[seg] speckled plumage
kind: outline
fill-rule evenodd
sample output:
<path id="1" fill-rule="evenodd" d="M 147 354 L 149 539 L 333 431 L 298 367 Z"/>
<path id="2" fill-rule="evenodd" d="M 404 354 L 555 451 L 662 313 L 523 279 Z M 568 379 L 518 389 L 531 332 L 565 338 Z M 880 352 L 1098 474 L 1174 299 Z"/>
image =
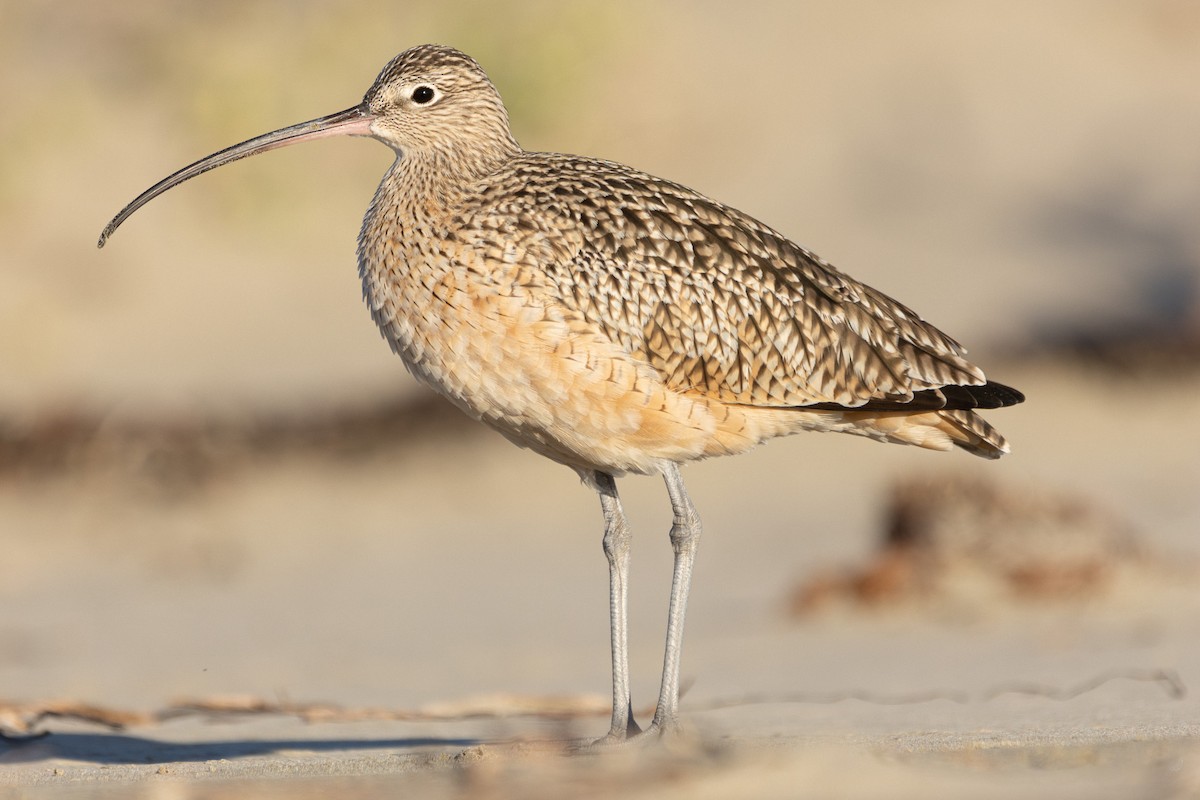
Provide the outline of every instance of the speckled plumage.
<path id="1" fill-rule="evenodd" d="M 939 449 L 957 445 L 990 458 L 1008 451 L 1004 439 L 969 408 L 1005 404 L 1020 395 L 986 380 L 981 370 L 964 360 L 964 348 L 901 304 L 847 276 L 751 217 L 680 186 L 611 162 L 558 154 L 525 152 L 513 141 L 500 97 L 475 62 L 455 51 L 432 46 L 412 49 L 391 62 L 367 95 L 367 104 L 379 103 L 386 89 L 455 80 L 473 94 L 470 115 L 451 107 L 444 128 L 432 119 L 410 140 L 382 184 L 364 223 L 358 256 L 368 304 L 385 335 L 412 370 L 468 412 L 517 442 L 582 471 L 661 472 L 661 463 L 740 452 L 767 438 L 806 429 L 840 431 Z M 442 106 L 453 104 L 452 87 L 443 93 Z M 957 387 L 990 387 L 974 395 Z"/>
<path id="2" fill-rule="evenodd" d="M 140 206 L 179 183 L 228 162 L 297 142 L 333 135 L 368 135 L 392 147 L 398 156 L 376 192 L 359 237 L 358 262 L 367 304 L 382 333 L 412 372 L 467 412 L 512 440 L 573 468 L 598 492 L 605 521 L 604 548 L 609 563 L 613 696 L 612 724 L 604 743 L 626 742 L 640 733 L 630 703 L 626 611 L 630 535 L 612 476 L 627 472 L 663 474 L 673 511 L 671 541 L 675 555 L 662 682 L 651 731 L 661 733 L 676 727 L 683 622 L 701 521 L 684 488 L 679 464 L 695 459 L 742 452 L 769 438 L 803 430 L 838 431 L 941 450 L 957 446 L 990 459 L 1007 452 L 1007 443 L 974 410 L 1023 401 L 1020 392 L 987 380 L 960 345 L 896 301 L 854 280 L 758 221 L 684 187 L 614 163 L 566 155 L 524 152 L 513 138 L 501 97 L 477 63 L 454 49 L 429 45 L 404 51 L 385 67 L 358 107 L 256 137 L 187 166 L 147 190 L 118 214 L 101 234 L 100 245 Z"/>

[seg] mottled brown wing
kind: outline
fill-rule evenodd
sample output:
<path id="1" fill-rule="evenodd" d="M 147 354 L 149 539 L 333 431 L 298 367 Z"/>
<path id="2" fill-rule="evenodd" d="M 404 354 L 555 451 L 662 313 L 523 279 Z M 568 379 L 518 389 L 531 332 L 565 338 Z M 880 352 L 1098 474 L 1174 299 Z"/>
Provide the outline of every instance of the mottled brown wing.
<path id="1" fill-rule="evenodd" d="M 777 407 L 939 408 L 947 404 L 940 387 L 985 385 L 984 373 L 963 359 L 965 349 L 902 304 L 847 276 L 753 218 L 701 196 L 684 187 L 654 179 L 613 163 L 562 157 L 574 180 L 557 182 L 552 195 L 538 196 L 539 204 L 551 204 L 563 223 L 582 226 L 582 237 L 569 262 L 551 266 L 546 272 L 566 302 L 636 356 L 651 364 L 674 390 L 702 392 L 728 403 Z M 529 191 L 538 194 L 537 180 L 530 181 Z"/>

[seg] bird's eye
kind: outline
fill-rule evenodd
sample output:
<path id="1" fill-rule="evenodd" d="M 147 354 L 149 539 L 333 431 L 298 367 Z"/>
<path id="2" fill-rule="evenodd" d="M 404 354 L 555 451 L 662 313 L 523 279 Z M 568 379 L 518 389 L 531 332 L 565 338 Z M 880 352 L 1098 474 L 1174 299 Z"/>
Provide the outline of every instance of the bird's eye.
<path id="1" fill-rule="evenodd" d="M 422 85 L 414 89 L 411 96 L 413 101 L 418 104 L 427 104 L 434 100 L 436 94 L 434 89 L 430 86 Z"/>

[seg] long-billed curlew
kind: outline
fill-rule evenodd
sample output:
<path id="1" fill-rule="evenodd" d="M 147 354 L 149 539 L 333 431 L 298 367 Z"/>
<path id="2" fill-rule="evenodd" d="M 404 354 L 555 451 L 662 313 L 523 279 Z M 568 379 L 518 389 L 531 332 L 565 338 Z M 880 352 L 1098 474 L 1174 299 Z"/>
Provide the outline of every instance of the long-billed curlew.
<path id="1" fill-rule="evenodd" d="M 891 298 L 853 279 L 755 219 L 681 186 L 605 160 L 524 151 L 513 138 L 503 100 L 477 61 L 449 47 L 425 45 L 402 52 L 385 67 L 358 106 L 250 139 L 195 162 L 153 186 L 124 208 L 103 230 L 99 246 L 138 208 L 180 182 L 235 160 L 296 142 L 336 135 L 373 136 L 397 153 L 369 206 L 358 241 L 358 261 L 366 302 L 387 341 L 414 375 L 515 443 L 571 467 L 599 494 L 605 525 L 603 544 L 609 567 L 614 714 L 605 742 L 623 741 L 638 733 L 629 694 L 626 616 L 630 534 L 613 478 L 628 473 L 663 475 L 674 514 L 670 535 L 674 561 L 662 682 L 650 733 L 677 726 L 681 641 L 700 520 L 684 486 L 679 465 L 696 459 L 743 452 L 769 438 L 806 430 L 843 432 L 939 450 L 956 447 L 993 459 L 1009 451 L 1006 441 L 973 411 L 1022 402 L 1021 392 L 987 380 L 958 343 Z"/>

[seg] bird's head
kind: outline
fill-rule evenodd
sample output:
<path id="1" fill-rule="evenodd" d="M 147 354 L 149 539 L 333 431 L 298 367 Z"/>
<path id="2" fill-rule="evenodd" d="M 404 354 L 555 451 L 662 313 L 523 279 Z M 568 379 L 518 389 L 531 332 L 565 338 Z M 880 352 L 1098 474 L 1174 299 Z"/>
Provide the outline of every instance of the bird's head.
<path id="1" fill-rule="evenodd" d="M 452 48 L 435 45 L 422 45 L 401 53 L 384 68 L 364 97 L 361 111 L 371 117 L 370 134 L 403 155 L 435 152 L 509 150 L 516 146 L 510 133 L 508 115 L 498 92 L 484 71 L 474 59 Z"/>

